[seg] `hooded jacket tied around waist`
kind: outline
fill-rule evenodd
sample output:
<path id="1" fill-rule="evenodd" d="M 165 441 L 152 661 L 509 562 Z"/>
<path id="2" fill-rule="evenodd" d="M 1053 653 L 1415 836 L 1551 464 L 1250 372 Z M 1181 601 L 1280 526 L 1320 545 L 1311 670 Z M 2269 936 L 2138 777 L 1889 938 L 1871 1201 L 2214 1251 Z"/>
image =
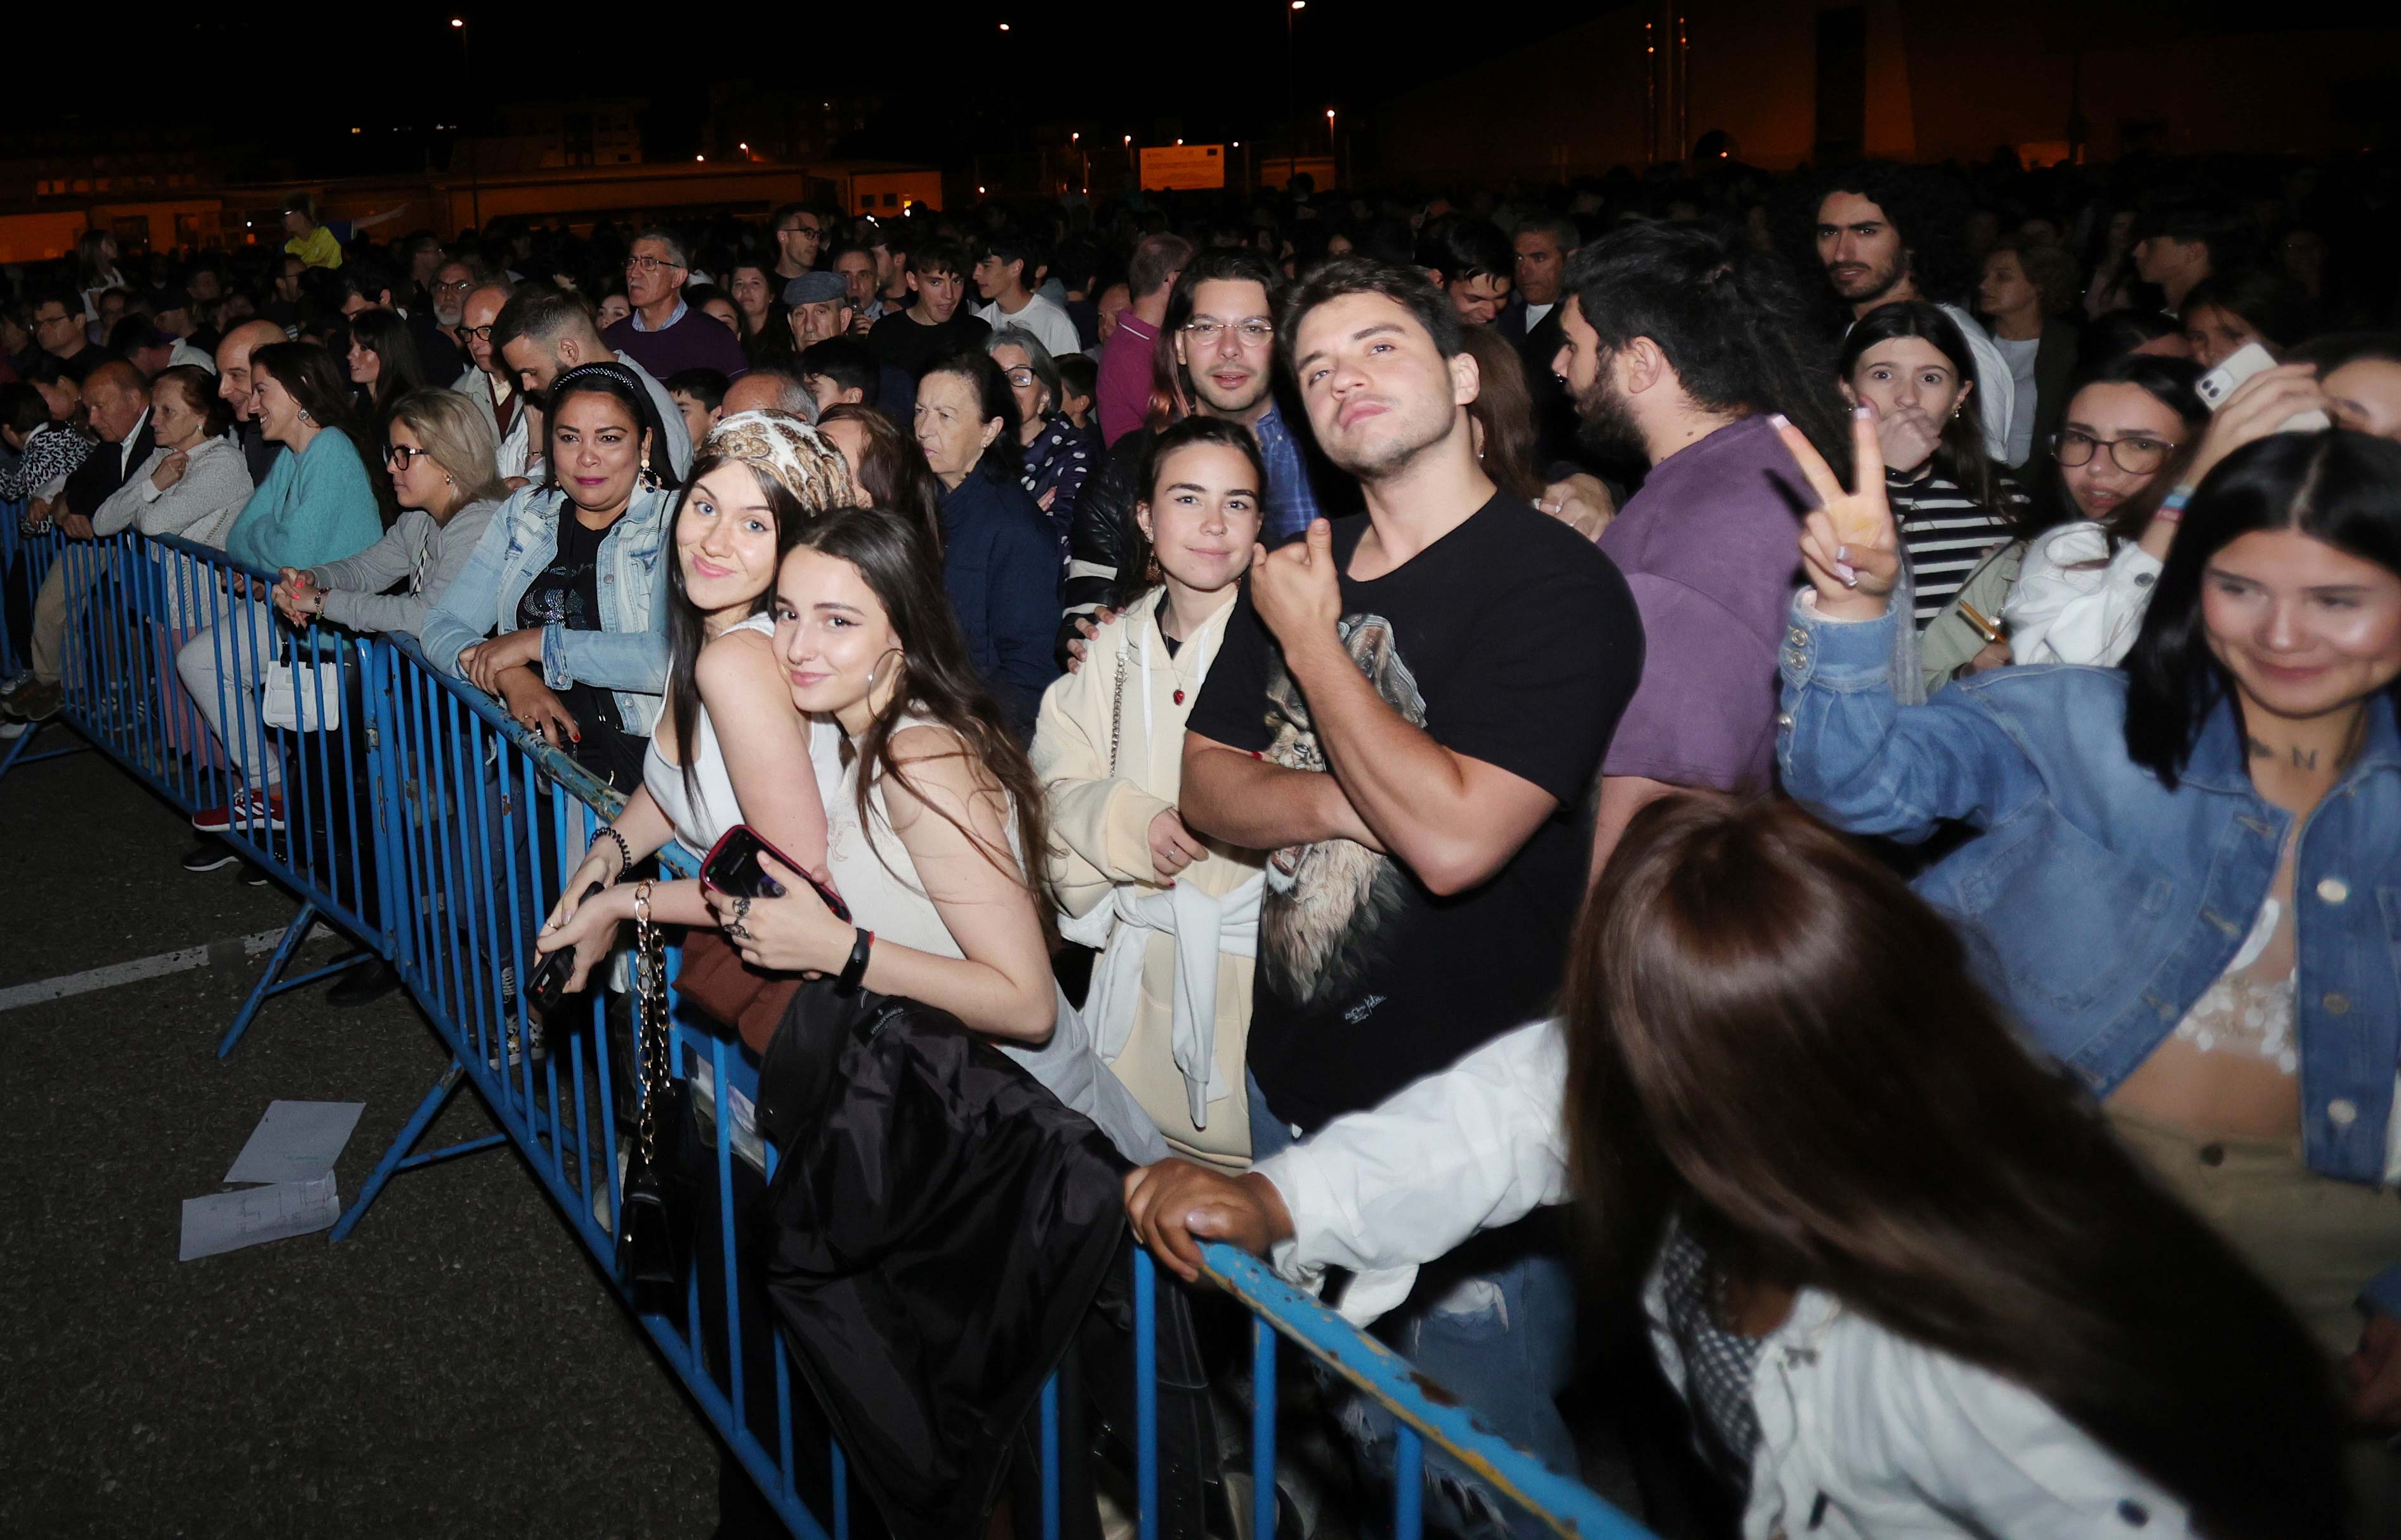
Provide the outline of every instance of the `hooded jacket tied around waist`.
<path id="1" fill-rule="evenodd" d="M 897 1540 L 949 1540 L 981 1532 L 1016 1433 L 1084 1317 L 1123 1236 L 1122 1161 L 1104 1134 L 947 1013 L 889 997 L 862 1011 L 832 1006 L 829 991 L 804 989 L 796 997 L 761 1066 L 759 1123 L 782 1158 L 762 1203 L 764 1268 L 779 1327 L 857 1472 Z"/>

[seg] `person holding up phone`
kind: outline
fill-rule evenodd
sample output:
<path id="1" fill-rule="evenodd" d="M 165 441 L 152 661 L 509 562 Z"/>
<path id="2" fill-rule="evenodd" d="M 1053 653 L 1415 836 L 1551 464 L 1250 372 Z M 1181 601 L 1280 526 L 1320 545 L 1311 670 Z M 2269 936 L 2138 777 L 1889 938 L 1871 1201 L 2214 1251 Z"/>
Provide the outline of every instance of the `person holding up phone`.
<path id="1" fill-rule="evenodd" d="M 760 863 L 786 894 L 751 900 L 712 890 L 707 902 L 748 964 L 772 971 L 846 977 L 877 994 L 899 995 L 952 1014 L 969 1029 L 985 1034 L 1138 1162 L 1164 1158 L 1168 1148 L 1142 1107 L 1097 1058 L 1083 1023 L 1051 974 L 1048 902 L 1030 862 L 1050 846 L 1042 791 L 1028 758 L 970 660 L 927 537 L 916 522 L 887 511 L 841 507 L 806 525 L 776 571 L 775 650 L 794 708 L 816 718 L 812 746 L 824 805 L 827 875 L 853 913 L 842 920 L 791 867 L 764 853 Z"/>
<path id="2" fill-rule="evenodd" d="M 843 456 L 813 428 L 781 412 L 751 411 L 727 418 L 707 437 L 672 523 L 675 556 L 668 581 L 666 696 L 645 754 L 642 781 L 613 825 L 597 828 L 582 861 L 569 873 L 536 945 L 544 954 L 573 948 L 570 988 L 579 988 L 633 912 L 630 887 L 620 883 L 634 866 L 674 840 L 697 860 L 734 825 L 747 822 L 776 848 L 818 870 L 826 859 L 826 818 L 809 755 L 809 725 L 793 699 L 773 644 L 775 620 L 766 611 L 778 562 L 812 519 L 856 498 Z M 695 880 L 655 884 L 651 912 L 665 924 L 712 925 L 717 922 Z"/>

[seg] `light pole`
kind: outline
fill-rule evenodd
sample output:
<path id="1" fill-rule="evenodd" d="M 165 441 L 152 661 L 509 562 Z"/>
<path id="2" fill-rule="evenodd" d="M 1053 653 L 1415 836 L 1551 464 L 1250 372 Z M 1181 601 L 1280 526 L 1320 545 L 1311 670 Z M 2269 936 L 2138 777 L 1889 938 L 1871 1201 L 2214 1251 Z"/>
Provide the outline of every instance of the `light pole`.
<path id="1" fill-rule="evenodd" d="M 460 126 L 465 130 L 464 117 L 472 113 L 475 101 L 472 60 L 472 48 L 463 16 L 450 19 L 450 27 L 459 34 L 462 56 L 462 74 L 461 80 L 467 111 L 460 114 Z M 480 236 L 481 230 L 479 166 L 472 130 L 468 130 L 468 152 L 470 163 L 472 217 Z"/>
<path id="2" fill-rule="evenodd" d="M 1292 175 L 1297 174 L 1297 77 L 1294 61 L 1294 27 L 1296 14 L 1306 8 L 1307 0 L 1290 0 L 1285 12 L 1287 37 L 1287 120 L 1288 152 L 1287 186 Z"/>

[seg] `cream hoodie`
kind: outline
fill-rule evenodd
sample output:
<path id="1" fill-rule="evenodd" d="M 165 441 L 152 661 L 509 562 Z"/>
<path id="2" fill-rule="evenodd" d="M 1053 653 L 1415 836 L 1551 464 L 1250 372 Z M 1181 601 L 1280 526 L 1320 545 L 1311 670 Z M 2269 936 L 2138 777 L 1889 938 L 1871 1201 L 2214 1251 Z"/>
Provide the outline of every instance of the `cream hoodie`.
<path id="1" fill-rule="evenodd" d="M 1092 639 L 1083 668 L 1054 681 L 1042 700 L 1033 748 L 1033 764 L 1046 790 L 1052 838 L 1047 873 L 1068 920 L 1100 923 L 1120 885 L 1144 897 L 1164 891 L 1149 854 L 1148 829 L 1156 815 L 1177 804 L 1186 723 L 1232 612 L 1234 595 L 1171 656 L 1156 622 L 1162 591 L 1154 587 Z M 1152 931 L 1146 941 L 1132 1022 L 1111 1065 L 1179 1152 L 1233 1170 L 1247 1166 L 1250 1148 L 1243 1071 L 1255 964 L 1248 956 L 1219 955 L 1214 1016 L 1215 1073 L 1202 1129 L 1192 1119 L 1189 1086 L 1172 1052 L 1177 941 L 1166 931 Z M 1259 876 L 1264 857 L 1210 842 L 1212 854 L 1176 876 L 1212 898 L 1222 898 Z M 1091 1021 L 1095 1038 L 1105 1045 L 1123 1023 Z M 1117 741 L 1115 775 L 1110 772 L 1113 721 Z"/>

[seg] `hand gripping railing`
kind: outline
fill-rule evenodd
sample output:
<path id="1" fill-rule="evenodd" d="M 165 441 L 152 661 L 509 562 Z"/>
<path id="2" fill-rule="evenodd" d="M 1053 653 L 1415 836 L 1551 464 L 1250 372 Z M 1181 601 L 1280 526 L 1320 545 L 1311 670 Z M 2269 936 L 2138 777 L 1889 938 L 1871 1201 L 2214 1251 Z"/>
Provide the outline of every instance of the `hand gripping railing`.
<path id="1" fill-rule="evenodd" d="M 404 1171 L 504 1144 L 516 1148 L 596 1262 L 630 1302 L 615 1267 L 620 1128 L 640 1093 L 631 998 L 595 989 L 537 1028 L 518 983 L 531 977 L 534 934 L 600 818 L 615 816 L 622 799 L 563 754 L 518 730 L 487 697 L 433 668 L 405 637 L 296 649 L 244 614 L 234 578 L 253 574 L 206 548 L 128 537 L 55 555 L 91 583 L 69 636 L 69 717 L 76 729 L 180 806 L 196 806 L 229 783 L 178 730 L 176 653 L 211 635 L 225 728 L 274 743 L 285 771 L 285 829 L 240 826 L 226 835 L 286 885 L 315 909 L 390 957 L 449 1052 L 449 1060 L 332 1233 L 349 1237 L 390 1180 Z M 739 1260 L 739 1218 L 774 1173 L 776 1157 L 748 1128 L 757 1061 L 728 1031 L 688 1011 L 672 989 L 669 1048 L 698 1107 L 697 1233 L 680 1310 L 638 1315 L 661 1354 L 783 1522 L 801 1537 L 850 1536 L 855 1505 L 844 1460 L 775 1332 L 759 1281 Z M 1647 1533 L 1591 1492 L 1476 1424 L 1472 1413 L 1384 1347 L 1236 1251 L 1215 1244 L 1204 1251 L 1207 1272 L 1253 1313 L 1249 1501 L 1232 1521 L 1244 1540 L 1275 1533 L 1278 1335 L 1395 1417 L 1391 1533 L 1413 1540 L 1424 1522 L 1420 1469 L 1429 1441 L 1481 1483 L 1558 1534 L 1634 1538 Z M 1133 1258 L 1134 1505 L 1142 1535 L 1161 1534 L 1158 1274 L 1146 1254 Z M 1053 1540 L 1072 1524 L 1061 1478 L 1063 1441 L 1076 1426 L 1055 1375 L 1038 1399 L 1039 1510 L 1018 1529 Z M 339 697 L 334 734 L 264 729 L 254 701 L 265 664 L 294 657 L 300 692 Z M 460 1083 L 473 1085 L 501 1131 L 425 1151 L 417 1147 Z M 661 874 L 689 876 L 688 862 L 670 846 Z M 23 600 L 13 582 L 0 597 L 7 611 Z"/>

